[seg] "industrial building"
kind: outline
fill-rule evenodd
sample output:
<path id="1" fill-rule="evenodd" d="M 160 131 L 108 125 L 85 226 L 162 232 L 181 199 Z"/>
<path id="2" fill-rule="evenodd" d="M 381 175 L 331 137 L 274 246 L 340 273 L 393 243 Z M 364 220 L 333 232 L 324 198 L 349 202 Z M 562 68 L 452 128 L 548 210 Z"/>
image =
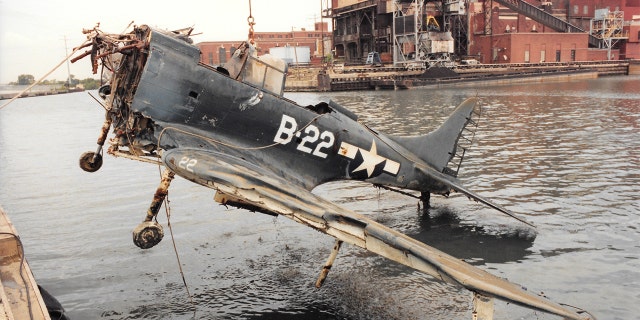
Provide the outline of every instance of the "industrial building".
<path id="1" fill-rule="evenodd" d="M 332 18 L 333 26 L 334 56 L 348 64 L 365 63 L 370 52 L 378 52 L 384 62 L 392 62 L 396 65 L 445 64 L 455 61 L 477 61 L 481 63 L 527 63 L 640 59 L 640 0 L 566 0 L 562 1 L 518 0 L 442 0 L 438 1 L 416 0 L 333 0 L 326 16 Z"/>
<path id="2" fill-rule="evenodd" d="M 284 32 L 254 32 L 254 39 L 257 45 L 260 55 L 269 53 L 272 48 L 284 48 L 288 47 L 292 50 L 277 50 L 278 53 L 282 52 L 286 55 L 281 57 L 287 60 L 291 59 L 290 63 L 297 64 L 308 64 L 313 62 L 320 63 L 320 57 L 324 56 L 324 52 L 331 53 L 331 34 L 328 30 L 328 22 L 316 22 L 313 30 L 309 30 L 303 29 Z M 243 40 L 235 41 L 210 41 L 202 42 L 197 44 L 201 51 L 201 62 L 211 65 L 215 65 L 224 64 L 231 56 L 237 46 L 241 44 Z M 289 59 L 289 52 L 294 52 L 293 57 Z"/>
<path id="3" fill-rule="evenodd" d="M 280 48 L 277 54 L 286 54 L 285 60 L 293 64 L 320 64 L 323 57 L 330 56 L 333 60 L 347 64 L 365 64 L 372 53 L 376 53 L 385 65 L 408 67 L 448 66 L 462 62 L 490 64 L 589 61 L 640 59 L 640 0 L 567 0 L 559 1 L 525 0 L 322 0 L 324 9 L 322 13 L 325 20 L 331 22 L 332 27 L 330 31 L 327 22 L 316 22 L 313 30 L 300 29 L 283 32 L 256 32 L 254 37 L 261 54 L 269 53 L 272 48 Z M 234 41 L 210 41 L 199 43 L 202 62 L 211 65 L 224 64 L 242 40 Z"/>

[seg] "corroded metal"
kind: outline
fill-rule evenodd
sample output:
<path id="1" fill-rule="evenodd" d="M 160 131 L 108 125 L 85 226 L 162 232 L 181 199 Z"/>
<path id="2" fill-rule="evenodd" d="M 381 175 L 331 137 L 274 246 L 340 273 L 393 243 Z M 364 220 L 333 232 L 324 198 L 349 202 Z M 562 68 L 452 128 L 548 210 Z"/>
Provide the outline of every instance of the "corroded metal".
<path id="1" fill-rule="evenodd" d="M 147 222 L 152 221 L 157 216 L 158 212 L 168 193 L 169 186 L 175 175 L 175 173 L 169 169 L 165 169 L 162 174 L 161 181 L 154 195 L 151 203 L 148 210 L 144 221 Z"/>
<path id="2" fill-rule="evenodd" d="M 336 259 L 338 252 L 343 242 L 344 241 L 338 240 L 336 240 L 332 250 L 329 257 L 322 270 L 320 275 L 315 284 L 316 288 L 320 288 L 323 284 Z"/>

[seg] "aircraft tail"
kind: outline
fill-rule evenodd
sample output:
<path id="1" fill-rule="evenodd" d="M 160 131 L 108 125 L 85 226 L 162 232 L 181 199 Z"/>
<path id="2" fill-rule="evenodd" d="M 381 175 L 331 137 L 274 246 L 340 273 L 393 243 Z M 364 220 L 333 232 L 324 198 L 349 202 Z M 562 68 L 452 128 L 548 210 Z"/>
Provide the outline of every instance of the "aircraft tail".
<path id="1" fill-rule="evenodd" d="M 392 137 L 392 139 L 398 142 L 439 171 L 453 177 L 457 177 L 459 169 L 467 149 L 471 147 L 477 126 L 481 113 L 481 109 L 477 98 L 469 98 L 460 104 L 443 124 L 437 129 L 425 135 L 409 137 Z"/>

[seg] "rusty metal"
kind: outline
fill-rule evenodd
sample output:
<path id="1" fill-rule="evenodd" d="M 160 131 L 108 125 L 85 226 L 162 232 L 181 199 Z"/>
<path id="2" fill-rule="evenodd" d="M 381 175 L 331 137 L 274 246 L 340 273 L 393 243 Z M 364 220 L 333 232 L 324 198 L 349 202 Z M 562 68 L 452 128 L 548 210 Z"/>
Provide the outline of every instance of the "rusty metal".
<path id="1" fill-rule="evenodd" d="M 249 0 L 249 15 L 247 19 L 247 20 L 249 27 L 248 39 L 249 41 L 252 45 L 255 44 L 254 35 L 254 25 L 256 24 L 252 15 L 251 0 Z"/>
<path id="2" fill-rule="evenodd" d="M 334 263 L 337 256 L 339 250 L 343 242 L 344 241 L 338 240 L 336 240 L 330 255 L 321 272 L 320 275 L 315 284 L 316 288 L 320 288 L 323 284 L 326 279 L 327 276 Z"/>
<path id="3" fill-rule="evenodd" d="M 86 51 L 80 55 L 70 60 L 71 63 L 74 63 L 79 60 L 91 54 L 91 52 L 92 51 L 88 50 Z"/>
<path id="4" fill-rule="evenodd" d="M 141 41 L 137 41 L 133 44 L 127 45 L 122 47 L 118 47 L 118 48 L 111 52 L 103 52 L 102 54 L 96 55 L 96 59 L 100 59 L 110 55 L 114 53 L 121 53 L 125 51 L 130 49 L 134 49 L 134 48 L 139 50 L 144 49 L 147 45 L 145 42 Z"/>
<path id="5" fill-rule="evenodd" d="M 169 186 L 175 175 L 175 173 L 169 169 L 165 169 L 162 174 L 161 181 L 155 193 L 152 201 L 149 207 L 144 221 L 147 222 L 151 221 L 157 216 L 158 212 L 168 193 Z"/>

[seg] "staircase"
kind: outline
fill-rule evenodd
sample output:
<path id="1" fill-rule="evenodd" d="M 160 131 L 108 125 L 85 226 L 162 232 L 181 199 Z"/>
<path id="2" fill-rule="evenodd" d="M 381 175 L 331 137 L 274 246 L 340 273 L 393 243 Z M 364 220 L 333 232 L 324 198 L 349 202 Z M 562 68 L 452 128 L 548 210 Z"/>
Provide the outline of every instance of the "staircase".
<path id="1" fill-rule="evenodd" d="M 564 20 L 560 19 L 549 13 L 533 5 L 521 0 L 493 0 L 496 2 L 512 10 L 546 26 L 556 31 L 568 33 L 574 32 L 579 33 L 586 33 L 588 32 Z M 601 40 L 592 35 L 589 35 L 589 45 L 592 47 L 601 47 Z"/>

